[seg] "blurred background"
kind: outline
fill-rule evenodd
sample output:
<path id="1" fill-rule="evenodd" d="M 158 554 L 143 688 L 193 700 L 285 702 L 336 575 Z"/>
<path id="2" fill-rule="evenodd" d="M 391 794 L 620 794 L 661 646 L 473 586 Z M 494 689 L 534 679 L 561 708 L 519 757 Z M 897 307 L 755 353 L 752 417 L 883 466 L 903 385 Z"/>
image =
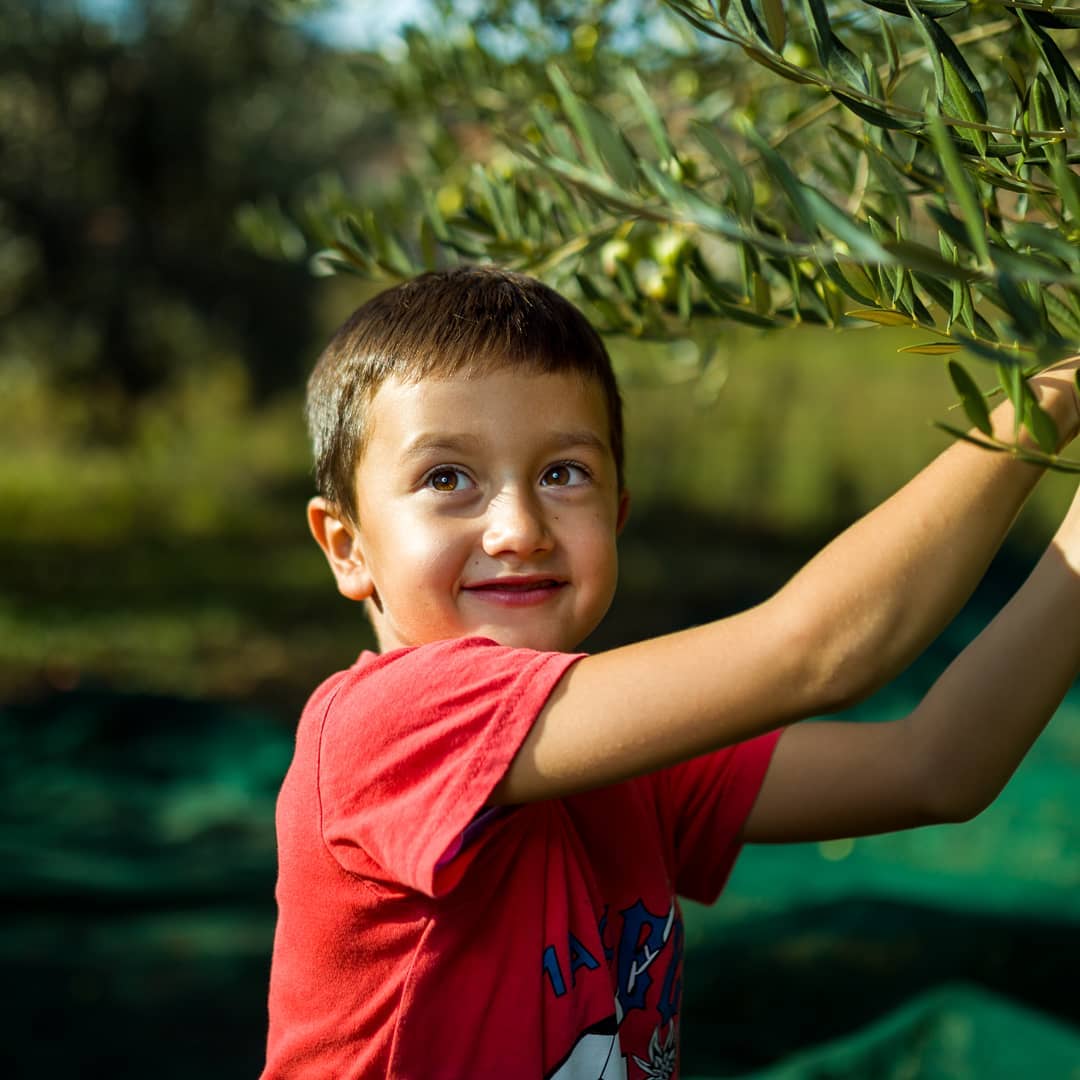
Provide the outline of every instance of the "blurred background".
<path id="1" fill-rule="evenodd" d="M 262 1061 L 274 883 L 273 805 L 305 695 L 372 641 L 359 609 L 338 597 L 302 516 L 312 485 L 301 411 L 303 380 L 328 333 L 376 287 L 353 278 L 312 276 L 305 233 L 282 208 L 333 206 L 347 188 L 377 208 L 396 189 L 425 124 L 422 92 L 406 110 L 383 90 L 403 62 L 399 19 L 372 8 L 303 21 L 269 3 L 205 0 L 0 0 L 0 753 L 4 919 L 0 955 L 9 980 L 4 1070 L 10 1076 L 256 1076 Z M 995 807 L 969 825 L 865 840 L 747 851 L 718 907 L 688 911 L 683 1075 L 1080 1077 L 1080 699 L 1073 693 Z M 911 334 L 882 328 L 770 332 L 721 325 L 706 382 L 681 343 L 609 342 L 626 388 L 633 515 L 622 542 L 622 582 L 615 608 L 589 645 L 597 649 L 716 617 L 765 598 L 836 531 L 892 491 L 945 444 L 930 422 L 948 416 L 953 394 L 936 359 L 897 353 Z M 1072 493 L 1068 478 L 1047 478 L 973 602 L 921 662 L 853 715 L 868 722 L 907 710 L 1024 577 Z"/>

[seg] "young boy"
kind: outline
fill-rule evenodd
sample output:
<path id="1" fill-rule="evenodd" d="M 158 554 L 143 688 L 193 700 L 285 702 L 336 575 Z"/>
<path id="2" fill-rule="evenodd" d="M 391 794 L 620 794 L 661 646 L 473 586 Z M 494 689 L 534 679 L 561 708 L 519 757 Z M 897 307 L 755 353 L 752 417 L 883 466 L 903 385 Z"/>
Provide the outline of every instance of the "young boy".
<path id="1" fill-rule="evenodd" d="M 911 716 L 875 725 L 794 722 L 847 706 L 892 678 L 928 644 L 969 596 L 1040 471 L 1009 457 L 957 442 L 900 491 L 837 538 L 770 600 L 731 618 L 591 657 L 572 652 L 605 614 L 616 585 L 616 538 L 627 517 L 620 400 L 604 346 L 577 309 L 537 281 L 488 267 L 426 275 L 384 292 L 357 310 L 324 351 L 308 387 L 320 495 L 309 502 L 309 523 L 344 596 L 365 603 L 381 647 L 321 684 L 305 709 L 278 806 L 279 914 L 271 977 L 267 1078 L 631 1077 L 676 1075 L 683 936 L 677 895 L 715 901 L 742 843 L 831 839 L 969 818 L 994 799 L 1080 669 L 1080 509 L 1074 504 L 1037 569 L 1008 606 L 950 667 Z M 1067 442 L 1080 426 L 1073 380 L 1076 361 L 1033 377 L 1032 386 Z M 995 430 L 1012 437 L 1011 405 L 994 410 Z"/>

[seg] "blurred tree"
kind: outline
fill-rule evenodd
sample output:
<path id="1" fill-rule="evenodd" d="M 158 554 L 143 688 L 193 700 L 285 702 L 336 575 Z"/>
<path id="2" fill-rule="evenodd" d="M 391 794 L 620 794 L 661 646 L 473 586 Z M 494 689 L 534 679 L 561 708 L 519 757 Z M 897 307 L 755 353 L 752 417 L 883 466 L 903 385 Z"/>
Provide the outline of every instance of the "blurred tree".
<path id="1" fill-rule="evenodd" d="M 432 23 L 407 31 L 403 56 L 382 60 L 377 92 L 401 118 L 408 174 L 391 212 L 354 190 L 330 203 L 305 207 L 306 228 L 323 246 L 315 267 L 392 279 L 458 260 L 492 259 L 546 276 L 585 303 L 603 329 L 646 337 L 704 336 L 719 318 L 768 326 L 865 321 L 923 328 L 930 339 L 908 351 L 947 355 L 965 347 L 996 366 L 998 390 L 1009 394 L 1050 458 L 1053 431 L 1023 382 L 1023 374 L 1080 349 L 1080 175 L 1076 174 L 1080 81 L 1075 69 L 1080 8 L 1021 0 L 852 0 L 827 6 L 820 0 L 670 0 L 663 3 L 565 3 L 558 0 L 485 0 L 472 5 L 468 21 L 449 2 L 434 3 Z M 984 394 L 963 367 L 950 360 L 949 371 L 972 424 L 989 433 Z M 698 367 L 707 376 L 712 357 L 702 347 Z"/>
<path id="2" fill-rule="evenodd" d="M 129 0 L 115 21 L 99 20 L 60 0 L 0 0 L 0 356 L 44 370 L 56 386 L 80 391 L 89 405 L 92 434 L 124 437 L 134 400 L 199 365 L 237 355 L 248 367 L 257 396 L 296 382 L 307 362 L 315 284 L 299 265 L 265 259 L 237 240 L 234 222 L 236 204 L 258 198 L 265 214 L 320 172 L 347 139 L 366 131 L 364 110 L 352 100 L 335 107 L 336 53 L 277 19 L 258 1 Z M 294 256 L 303 253 L 303 238 L 281 218 L 272 236 L 273 253 Z"/>

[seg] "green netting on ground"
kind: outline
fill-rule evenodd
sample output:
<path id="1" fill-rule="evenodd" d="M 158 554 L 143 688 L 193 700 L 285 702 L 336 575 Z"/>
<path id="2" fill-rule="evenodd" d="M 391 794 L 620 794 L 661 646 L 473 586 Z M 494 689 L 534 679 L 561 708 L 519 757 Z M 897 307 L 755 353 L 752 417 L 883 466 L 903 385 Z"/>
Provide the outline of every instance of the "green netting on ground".
<path id="1" fill-rule="evenodd" d="M 1041 1080 L 1080 1080 L 1080 1032 L 985 992 L 972 987 L 946 987 L 922 996 L 855 1034 L 795 1055 L 779 1065 L 744 1075 L 743 1080 L 909 1080 L 1015 1080 L 1022 1077 L 1037 1077 Z M 706 1080 L 706 1075 L 698 1074 L 689 1080 Z"/>

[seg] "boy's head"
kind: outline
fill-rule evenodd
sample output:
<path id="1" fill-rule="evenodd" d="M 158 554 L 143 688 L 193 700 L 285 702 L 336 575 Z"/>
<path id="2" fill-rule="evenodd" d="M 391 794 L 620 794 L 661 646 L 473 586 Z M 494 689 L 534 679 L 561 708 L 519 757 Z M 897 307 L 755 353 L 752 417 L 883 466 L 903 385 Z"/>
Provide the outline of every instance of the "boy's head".
<path id="1" fill-rule="evenodd" d="M 622 475 L 622 422 L 619 396 L 607 353 L 599 337 L 573 305 L 534 279 L 489 267 L 429 274 L 384 292 L 357 310 L 326 348 L 309 383 L 308 412 L 321 494 L 309 502 L 308 521 L 345 597 L 365 602 L 383 650 L 472 634 L 531 649 L 573 649 L 597 624 L 613 598 L 617 572 L 615 541 L 629 506 Z"/>
<path id="2" fill-rule="evenodd" d="M 574 372 L 597 383 L 603 392 L 607 409 L 610 443 L 622 489 L 624 459 L 622 409 L 618 389 L 607 351 L 599 336 L 576 306 L 534 278 L 493 267 L 472 266 L 426 274 L 384 291 L 358 308 L 335 334 L 317 362 L 308 384 L 307 419 L 314 451 L 316 482 L 320 494 L 352 522 L 356 522 L 355 471 L 369 435 L 368 408 L 378 389 L 391 377 L 407 384 L 465 374 L 478 375 L 506 369 L 537 374 Z"/>

